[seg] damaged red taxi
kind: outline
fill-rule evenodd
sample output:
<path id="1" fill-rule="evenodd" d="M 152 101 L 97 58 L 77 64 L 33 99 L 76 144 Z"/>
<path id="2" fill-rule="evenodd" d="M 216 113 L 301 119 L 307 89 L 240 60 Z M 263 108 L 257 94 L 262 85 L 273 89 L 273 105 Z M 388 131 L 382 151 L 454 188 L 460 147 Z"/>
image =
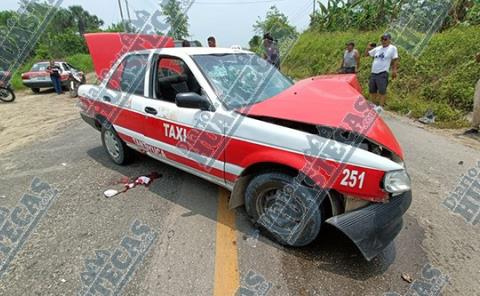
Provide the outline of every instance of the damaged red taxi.
<path id="1" fill-rule="evenodd" d="M 404 153 L 388 126 L 361 94 L 361 89 L 355 75 L 321 76 L 294 82 L 265 61 L 249 51 L 215 48 L 173 48 L 173 40 L 163 37 L 161 46 L 153 44 L 149 47 L 133 46 L 117 59 L 118 51 L 109 53 L 101 43 L 116 36 L 94 34 L 86 37 L 95 64 L 108 65 L 109 72 L 97 67 L 97 73 L 103 79 L 100 85 L 82 85 L 79 92 L 82 119 L 101 132 L 101 139 L 106 152 L 117 165 L 125 165 L 136 151 L 215 183 L 231 191 L 230 204 L 232 208 L 244 205 L 252 222 L 280 244 L 296 247 L 308 245 L 321 235 L 320 230 L 324 224 L 331 224 L 349 237 L 368 261 L 374 258 L 394 240 L 402 229 L 402 218 L 412 202 L 411 183 L 404 161 Z"/>

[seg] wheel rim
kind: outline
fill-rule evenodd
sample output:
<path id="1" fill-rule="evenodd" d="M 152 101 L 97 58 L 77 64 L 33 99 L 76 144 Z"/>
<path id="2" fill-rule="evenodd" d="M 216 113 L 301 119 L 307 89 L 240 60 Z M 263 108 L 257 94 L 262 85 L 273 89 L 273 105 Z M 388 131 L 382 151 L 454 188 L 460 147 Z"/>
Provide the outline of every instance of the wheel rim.
<path id="1" fill-rule="evenodd" d="M 272 226 L 278 227 L 285 230 L 292 229 L 299 225 L 302 221 L 304 210 L 297 198 L 290 196 L 284 192 L 282 188 L 271 188 L 263 191 L 257 200 L 257 212 L 263 222 L 268 222 Z"/>
<path id="2" fill-rule="evenodd" d="M 114 159 L 118 159 L 120 155 L 120 144 L 117 137 L 116 136 L 112 131 L 109 130 L 105 132 L 105 144 L 108 152 Z"/>
<path id="3" fill-rule="evenodd" d="M 261 226 L 281 242 L 288 245 L 302 246 L 311 242 L 311 234 L 315 231 L 314 238 L 318 233 L 316 226 L 321 218 L 320 207 L 321 202 L 317 201 L 318 197 L 310 196 L 306 196 L 300 192 L 291 194 L 290 190 L 294 190 L 292 186 L 282 185 L 277 183 L 270 186 L 259 193 L 255 204 L 258 216 L 257 224 Z M 329 193 L 327 192 L 324 198 L 328 198 Z"/>

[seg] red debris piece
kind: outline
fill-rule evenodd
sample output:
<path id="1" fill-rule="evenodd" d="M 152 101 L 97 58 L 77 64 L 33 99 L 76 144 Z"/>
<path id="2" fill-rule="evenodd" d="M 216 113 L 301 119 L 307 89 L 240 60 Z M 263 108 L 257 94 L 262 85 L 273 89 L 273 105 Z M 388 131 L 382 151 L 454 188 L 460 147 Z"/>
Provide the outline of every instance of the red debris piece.
<path id="1" fill-rule="evenodd" d="M 147 187 L 153 183 L 153 181 L 162 177 L 162 174 L 156 173 L 158 172 L 153 172 L 152 174 L 139 176 L 132 179 L 129 178 L 124 176 L 116 184 L 122 184 L 124 185 L 124 189 L 120 191 L 112 190 L 111 189 L 104 192 L 104 197 L 109 198 L 116 196 L 140 185 Z"/>

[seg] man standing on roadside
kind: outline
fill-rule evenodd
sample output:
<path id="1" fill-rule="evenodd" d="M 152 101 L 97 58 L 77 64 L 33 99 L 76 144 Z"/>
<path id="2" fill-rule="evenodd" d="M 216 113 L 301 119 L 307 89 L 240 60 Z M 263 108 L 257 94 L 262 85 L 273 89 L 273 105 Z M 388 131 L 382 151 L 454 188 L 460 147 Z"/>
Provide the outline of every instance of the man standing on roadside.
<path id="1" fill-rule="evenodd" d="M 207 39 L 208 45 L 208 47 L 213 48 L 217 47 L 216 42 L 216 41 L 215 37 L 211 36 Z"/>
<path id="2" fill-rule="evenodd" d="M 369 83 L 369 91 L 372 101 L 380 106 L 381 111 L 385 104 L 389 77 L 390 68 L 392 72 L 391 75 L 393 80 L 397 78 L 398 61 L 399 57 L 397 48 L 391 44 L 391 35 L 387 33 L 381 36 L 381 45 L 375 48 L 373 44 L 369 44 L 365 53 L 365 56 L 369 56 L 374 58 L 372 66 L 372 72 Z"/>
<path id="3" fill-rule="evenodd" d="M 53 60 L 52 61 L 51 59 L 50 64 L 47 69 L 47 71 L 50 75 L 50 77 L 54 87 L 57 94 L 58 95 L 62 94 L 63 93 L 60 76 L 62 70 L 61 69 L 58 65 L 57 66 Z"/>
<path id="4" fill-rule="evenodd" d="M 266 33 L 263 37 L 263 43 L 265 52 L 264 53 L 264 59 L 266 60 L 273 65 L 278 69 L 280 69 L 280 54 L 278 49 L 276 43 L 270 33 Z"/>
<path id="5" fill-rule="evenodd" d="M 474 134 L 478 135 L 480 132 L 480 79 L 479 79 L 476 85 L 474 97 L 474 104 L 473 113 L 472 124 L 472 128 L 465 133 L 468 134 Z M 480 62 L 480 51 L 476 56 L 476 60 L 479 64 Z"/>
<path id="6" fill-rule="evenodd" d="M 353 74 L 358 72 L 359 71 L 360 59 L 360 55 L 357 49 L 355 49 L 355 43 L 353 42 L 350 42 L 346 43 L 346 50 L 345 50 L 342 62 L 341 71 L 342 74 Z"/>

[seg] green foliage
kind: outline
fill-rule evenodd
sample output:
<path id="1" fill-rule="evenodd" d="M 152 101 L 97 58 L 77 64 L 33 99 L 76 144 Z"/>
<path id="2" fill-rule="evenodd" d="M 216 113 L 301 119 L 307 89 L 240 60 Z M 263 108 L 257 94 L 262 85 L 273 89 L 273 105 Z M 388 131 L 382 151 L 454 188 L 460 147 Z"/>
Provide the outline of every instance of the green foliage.
<path id="1" fill-rule="evenodd" d="M 188 29 L 188 16 L 182 11 L 181 6 L 179 1 L 175 0 L 168 0 L 166 3 L 161 5 L 162 13 L 165 17 L 166 23 L 170 24 L 170 30 L 168 35 L 172 37 L 176 40 L 181 40 L 185 39 L 190 36 Z"/>
<path id="2" fill-rule="evenodd" d="M 135 30 L 134 26 L 127 21 L 120 21 L 120 22 L 109 25 L 105 32 L 135 32 Z"/>
<path id="3" fill-rule="evenodd" d="M 0 27 L 6 27 L 7 25 L 7 21 L 10 19 L 12 19 L 17 15 L 15 11 L 0 11 Z"/>
<path id="4" fill-rule="evenodd" d="M 249 42 L 250 50 L 260 55 L 264 55 L 263 34 L 269 33 L 275 40 L 281 56 L 287 52 L 297 37 L 298 33 L 295 27 L 291 25 L 286 15 L 285 15 L 278 10 L 276 6 L 272 6 L 267 12 L 264 19 L 259 18 L 253 26 L 254 31 L 256 34 Z"/>
<path id="5" fill-rule="evenodd" d="M 90 55 L 88 54 L 75 54 L 77 55 L 70 56 L 65 59 L 69 64 L 73 66 L 77 69 L 82 71 L 85 73 L 89 73 L 93 71 L 94 67 L 93 62 Z"/>
<path id="6" fill-rule="evenodd" d="M 402 0 L 356 0 L 352 1 L 348 0 L 328 0 L 325 5 L 323 1 L 317 1 L 319 5 L 320 9 L 316 14 L 312 16 L 311 23 L 311 27 L 319 31 L 334 31 L 350 29 L 367 30 L 373 30 L 379 27 L 385 26 L 389 22 L 396 18 L 400 10 L 400 5 L 406 1 Z"/>
<path id="7" fill-rule="evenodd" d="M 262 37 L 258 35 L 256 35 L 252 37 L 252 38 L 249 42 L 250 51 L 258 53 L 262 52 L 261 51 L 262 41 Z"/>
<path id="8" fill-rule="evenodd" d="M 459 24 L 478 24 L 480 16 L 479 13 L 479 0 L 424 0 L 420 1 L 416 0 L 332 0 L 324 1 L 317 0 L 320 8 L 318 12 L 311 16 L 311 24 L 310 28 L 319 31 L 368 30 L 375 30 L 381 27 L 385 27 L 400 18 L 408 18 L 410 21 L 410 16 L 415 16 L 412 20 L 413 22 L 412 27 L 423 28 L 428 27 L 433 20 L 438 17 L 443 9 L 442 7 L 447 7 L 448 14 L 445 15 L 445 20 L 442 27 L 443 30 L 453 27 Z"/>
<path id="9" fill-rule="evenodd" d="M 452 127 L 466 124 L 463 118 L 466 113 L 472 111 L 474 88 L 477 81 L 480 77 L 480 64 L 475 62 L 475 54 L 479 51 L 480 37 L 480 26 L 470 26 L 451 29 L 434 35 L 429 45 L 417 60 L 400 47 L 400 59 L 399 78 L 391 83 L 389 97 L 387 104 L 390 109 L 406 114 L 411 111 L 413 117 L 422 117 L 428 109 L 434 110 L 441 125 Z M 320 33 L 312 31 L 308 31 L 301 35 L 298 42 L 282 65 L 282 69 L 290 76 L 299 79 L 329 73 L 335 73 L 340 65 L 346 41 L 353 40 L 357 43 L 357 49 L 362 53 L 369 42 L 377 41 L 384 30 L 369 32 L 352 31 L 348 32 L 328 32 Z M 370 58 L 361 58 L 361 70 L 358 76 L 366 92 L 372 62 Z"/>
<path id="10" fill-rule="evenodd" d="M 25 88 L 22 82 L 21 75 L 23 73 L 30 71 L 34 63 L 33 61 L 30 61 L 21 66 L 18 71 L 13 74 L 11 82 L 12 85 L 15 90 L 19 89 L 23 89 Z"/>
<path id="11" fill-rule="evenodd" d="M 86 54 L 88 51 L 83 36 L 85 32 L 95 32 L 100 31 L 103 21 L 96 16 L 89 13 L 80 6 L 71 6 L 67 9 L 54 7 L 45 2 L 35 2 L 24 0 L 19 1 L 20 7 L 25 12 L 21 13 L 14 11 L 4 11 L 0 12 L 0 31 L 2 32 L 0 40 L 0 68 L 11 68 L 15 63 L 22 64 L 26 61 L 33 60 L 56 58 L 60 58 L 77 54 Z M 52 18 L 42 35 L 38 37 L 38 42 L 29 48 L 29 42 L 34 37 L 32 35 L 39 25 L 37 20 L 41 20 L 46 16 L 49 11 L 51 11 Z M 30 49 L 22 56 L 18 56 L 18 51 L 25 48 Z M 11 30 L 13 24 L 16 29 Z"/>
<path id="12" fill-rule="evenodd" d="M 76 30 L 81 36 L 87 32 L 96 32 L 100 30 L 100 27 L 105 23 L 100 18 L 95 15 L 91 15 L 88 11 L 84 10 L 82 6 L 76 5 L 69 7 L 67 11 L 71 18 L 71 20 L 78 30 Z"/>
<path id="13" fill-rule="evenodd" d="M 470 25 L 480 25 L 480 1 L 477 0 L 476 3 L 474 3 L 472 7 L 468 8 L 466 12 L 466 22 Z"/>
<path id="14" fill-rule="evenodd" d="M 281 40 L 287 38 L 291 38 L 297 36 L 298 34 L 295 27 L 290 24 L 288 19 L 286 15 L 280 12 L 276 6 L 273 6 L 267 11 L 265 19 L 261 19 L 257 20 L 253 27 L 256 34 L 261 35 L 266 33 L 270 33 L 273 38 L 277 40 Z M 257 39 L 253 41 L 260 41 Z"/>
<path id="15" fill-rule="evenodd" d="M 60 58 L 74 54 L 81 53 L 87 53 L 88 51 L 83 36 L 82 36 L 75 32 L 69 31 L 63 32 L 65 33 L 55 34 L 50 32 L 46 33 L 45 40 L 38 45 L 35 56 L 37 59 L 41 59 Z"/>

